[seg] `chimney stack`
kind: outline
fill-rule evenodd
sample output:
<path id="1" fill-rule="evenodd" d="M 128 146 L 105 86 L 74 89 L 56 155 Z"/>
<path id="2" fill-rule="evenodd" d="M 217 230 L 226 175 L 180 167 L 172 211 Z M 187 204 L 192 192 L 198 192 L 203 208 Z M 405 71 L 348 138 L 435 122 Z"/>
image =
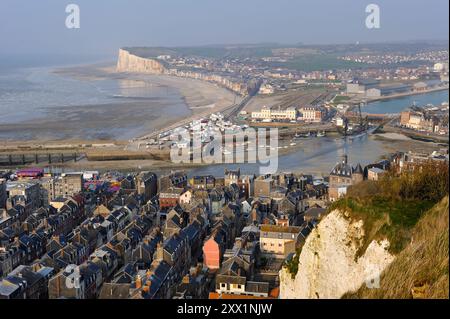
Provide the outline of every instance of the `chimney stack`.
<path id="1" fill-rule="evenodd" d="M 137 274 L 135 282 L 135 286 L 138 290 L 139 289 L 142 287 L 142 280 L 139 274 L 138 276 Z"/>

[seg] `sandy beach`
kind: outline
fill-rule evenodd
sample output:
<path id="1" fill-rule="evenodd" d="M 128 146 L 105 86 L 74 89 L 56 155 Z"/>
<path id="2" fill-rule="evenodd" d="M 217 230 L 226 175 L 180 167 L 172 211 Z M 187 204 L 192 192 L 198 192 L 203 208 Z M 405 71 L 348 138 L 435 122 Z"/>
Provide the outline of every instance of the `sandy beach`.
<path id="1" fill-rule="evenodd" d="M 21 115 L 15 117 L 9 110 L 12 120 L 0 124 L 0 141 L 45 141 L 75 139 L 88 141 L 93 140 L 128 140 L 165 127 L 171 124 L 199 113 L 218 111 L 242 100 L 230 91 L 213 84 L 204 81 L 166 76 L 120 73 L 115 72 L 114 64 L 110 63 L 95 64 L 53 69 L 35 70 L 30 71 L 33 81 L 32 85 L 42 87 L 36 98 L 33 97 L 34 91 L 24 91 L 16 98 L 18 105 L 12 104 L 7 109 L 20 108 Z M 29 76 L 23 80 L 29 80 Z"/>

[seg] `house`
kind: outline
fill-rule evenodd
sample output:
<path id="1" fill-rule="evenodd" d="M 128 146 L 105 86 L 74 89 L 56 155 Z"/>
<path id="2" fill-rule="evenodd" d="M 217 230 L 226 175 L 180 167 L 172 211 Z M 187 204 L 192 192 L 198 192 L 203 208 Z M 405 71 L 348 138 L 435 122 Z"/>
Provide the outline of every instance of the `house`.
<path id="1" fill-rule="evenodd" d="M 163 238 L 161 232 L 156 232 L 151 235 L 145 237 L 142 242 L 137 247 L 133 249 L 131 256 L 131 262 L 135 262 L 138 269 L 148 269 L 153 261 L 153 257 L 156 251 L 158 243 L 160 243 Z"/>
<path id="2" fill-rule="evenodd" d="M 179 201 L 180 205 L 185 205 L 190 204 L 192 199 L 193 193 L 191 190 L 185 190 L 180 196 Z"/>
<path id="3" fill-rule="evenodd" d="M 115 252 L 117 256 L 117 267 L 121 267 L 128 263 L 131 259 L 132 248 L 131 244 L 131 240 L 123 232 L 119 232 L 104 246 L 107 247 Z"/>
<path id="4" fill-rule="evenodd" d="M 46 238 L 45 234 L 35 232 L 30 235 L 25 234 L 19 237 L 19 242 L 20 246 L 19 247 L 25 252 L 27 264 L 42 256 L 45 252 L 46 242 Z"/>
<path id="5" fill-rule="evenodd" d="M 24 287 L 24 295 L 26 299 L 46 299 L 48 295 L 47 278 L 42 274 L 36 271 L 30 266 L 20 265 L 11 272 L 7 277 L 3 279 L 4 284 L 10 284 L 19 286 Z"/>
<path id="6" fill-rule="evenodd" d="M 26 299 L 26 293 L 24 288 L 23 285 L 19 284 L 12 283 L 8 281 L 4 280 L 0 281 L 0 299 Z"/>
<path id="7" fill-rule="evenodd" d="M 260 226 L 260 246 L 261 254 L 269 257 L 280 258 L 286 258 L 290 253 L 294 253 L 301 228 L 296 226 L 291 226 L 271 225 L 265 224 Z"/>
<path id="8" fill-rule="evenodd" d="M 184 190 L 183 188 L 170 187 L 165 190 L 160 192 L 159 196 L 159 200 L 160 208 L 162 209 L 175 207 L 180 201 L 180 197 Z"/>
<path id="9" fill-rule="evenodd" d="M 304 221 L 307 222 L 319 221 L 325 214 L 327 210 L 326 209 L 316 205 L 316 206 L 311 207 L 305 212 L 304 217 Z"/>
<path id="10" fill-rule="evenodd" d="M 345 155 L 340 163 L 336 164 L 330 174 L 329 181 L 329 191 L 328 189 L 329 199 L 332 201 L 336 200 L 346 194 L 348 186 L 355 185 L 363 180 L 364 176 L 363 170 L 360 164 L 353 168 L 348 164 L 347 160 L 347 156 Z"/>
<path id="11" fill-rule="evenodd" d="M 163 176 L 158 180 L 159 183 L 158 190 L 160 193 L 171 187 L 179 188 L 183 188 L 187 187 L 187 181 L 188 181 L 186 173 L 183 171 L 174 171 L 176 172 L 171 172 L 170 174 Z"/>
<path id="12" fill-rule="evenodd" d="M 272 191 L 272 190 L 275 186 L 274 181 L 270 175 L 264 175 L 266 176 L 261 176 L 257 177 L 254 181 L 254 196 L 257 197 L 268 197 Z"/>
<path id="13" fill-rule="evenodd" d="M 224 224 L 220 224 L 213 229 L 211 234 L 208 239 L 204 242 L 202 250 L 203 250 L 203 258 L 205 266 L 212 270 L 219 269 L 221 264 L 222 258 L 226 248 L 227 236 Z"/>
<path id="14" fill-rule="evenodd" d="M 133 214 L 131 210 L 126 206 L 123 206 L 111 212 L 111 214 L 105 219 L 113 224 L 115 232 L 119 232 L 125 228 L 131 221 Z"/>
<path id="15" fill-rule="evenodd" d="M 251 273 L 246 272 L 242 261 L 236 258 L 232 258 L 225 262 L 224 263 L 216 277 L 216 293 L 221 294 L 230 294 L 242 296 L 263 297 L 269 297 L 270 290 L 269 289 L 269 283 L 265 282 L 260 282 L 249 280 Z"/>
<path id="16" fill-rule="evenodd" d="M 48 291 L 50 299 L 57 299 L 61 298 L 72 299 L 94 299 L 98 294 L 103 281 L 102 272 L 101 268 L 95 262 L 88 262 L 79 266 L 71 264 L 50 279 L 48 283 Z"/>
<path id="17" fill-rule="evenodd" d="M 165 240 L 166 239 L 172 236 L 173 234 L 178 233 L 187 225 L 188 221 L 188 214 L 178 205 L 177 205 L 172 209 L 171 209 L 167 215 L 166 220 L 165 226 L 163 232 Z"/>
<path id="18" fill-rule="evenodd" d="M 162 259 L 170 265 L 173 269 L 177 278 L 181 279 L 188 270 L 190 266 L 191 261 L 191 257 L 190 244 L 187 237 L 185 232 L 182 231 L 178 234 L 174 234 L 161 245 L 157 246 L 157 253 L 158 257 L 161 257 L 161 250 L 162 252 Z"/>
<path id="19" fill-rule="evenodd" d="M 219 214 L 222 208 L 225 203 L 225 194 L 222 188 L 216 187 L 209 192 L 209 196 L 210 204 L 211 204 L 210 211 L 212 215 L 216 215 Z"/>
<path id="20" fill-rule="evenodd" d="M 142 196 L 143 202 L 146 203 L 151 199 L 157 195 L 158 187 L 158 183 L 156 174 L 151 172 L 145 171 L 146 172 L 142 172 L 136 176 L 136 186 L 138 194 Z"/>
<path id="21" fill-rule="evenodd" d="M 189 273 L 183 277 L 181 283 L 178 284 L 176 288 L 174 299 L 203 299 L 207 298 L 210 287 L 210 282 L 209 269 L 201 264 L 190 268 Z"/>
<path id="22" fill-rule="evenodd" d="M 377 181 L 380 179 L 381 179 L 382 175 L 386 173 L 386 171 L 377 167 L 373 167 L 369 169 L 368 168 L 368 173 L 367 178 L 368 180 Z"/>
<path id="23" fill-rule="evenodd" d="M 89 260 L 94 263 L 101 268 L 103 278 L 106 279 L 110 278 L 117 269 L 119 264 L 117 253 L 112 249 L 104 245 L 98 249 L 95 250 L 93 254 L 90 255 Z"/>
<path id="24" fill-rule="evenodd" d="M 194 220 L 187 226 L 181 231 L 187 237 L 187 241 L 190 243 L 190 254 L 191 252 L 190 260 L 196 262 L 199 258 L 202 252 L 202 237 L 201 239 L 202 232 L 201 225 L 198 221 Z"/>
<path id="25" fill-rule="evenodd" d="M 214 176 L 210 175 L 205 175 L 207 176 L 196 176 L 192 177 L 189 181 L 189 185 L 194 189 L 211 189 L 215 187 L 215 183 L 216 179 Z"/>

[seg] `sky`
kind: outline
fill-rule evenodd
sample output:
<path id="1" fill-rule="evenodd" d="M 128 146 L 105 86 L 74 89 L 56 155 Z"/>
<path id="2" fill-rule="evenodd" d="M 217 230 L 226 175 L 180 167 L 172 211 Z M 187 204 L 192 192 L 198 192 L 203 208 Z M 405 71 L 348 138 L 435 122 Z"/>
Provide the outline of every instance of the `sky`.
<path id="1" fill-rule="evenodd" d="M 436 39 L 448 41 L 449 9 L 449 0 L 250 0 L 48 0 L 0 0 L 0 55 L 25 55 L 29 54 L 44 55 L 54 54 L 69 55 L 94 55 L 115 56 L 119 47 L 128 46 L 181 46 L 273 42 L 291 44 L 295 43 L 316 44 L 386 42 Z M 80 29 L 68 29 L 65 25 L 66 16 L 65 7 L 72 2 L 80 7 Z M 370 2 L 380 6 L 380 29 L 368 29 L 365 24 L 366 14 L 365 9 Z"/>

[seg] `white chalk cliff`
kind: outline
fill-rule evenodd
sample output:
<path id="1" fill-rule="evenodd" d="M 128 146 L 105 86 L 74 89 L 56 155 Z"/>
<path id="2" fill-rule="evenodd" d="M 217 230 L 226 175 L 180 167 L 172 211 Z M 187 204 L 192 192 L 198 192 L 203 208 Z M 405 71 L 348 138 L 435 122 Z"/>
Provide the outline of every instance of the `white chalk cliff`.
<path id="1" fill-rule="evenodd" d="M 119 52 L 116 70 L 119 72 L 133 72 L 138 73 L 159 74 L 163 74 L 165 71 L 164 65 L 154 59 L 148 58 L 143 58 L 135 55 L 124 49 L 120 49 Z"/>
<path id="2" fill-rule="evenodd" d="M 315 229 L 308 236 L 299 256 L 298 271 L 294 279 L 286 268 L 280 270 L 280 298 L 284 299 L 331 298 L 340 298 L 344 293 L 358 289 L 364 283 L 376 287 L 378 275 L 393 261 L 394 257 L 388 251 L 389 244 L 388 240 L 372 241 L 359 259 L 357 253 L 362 244 L 364 236 L 363 222 L 351 220 L 346 213 L 335 210 L 324 217 Z"/>

